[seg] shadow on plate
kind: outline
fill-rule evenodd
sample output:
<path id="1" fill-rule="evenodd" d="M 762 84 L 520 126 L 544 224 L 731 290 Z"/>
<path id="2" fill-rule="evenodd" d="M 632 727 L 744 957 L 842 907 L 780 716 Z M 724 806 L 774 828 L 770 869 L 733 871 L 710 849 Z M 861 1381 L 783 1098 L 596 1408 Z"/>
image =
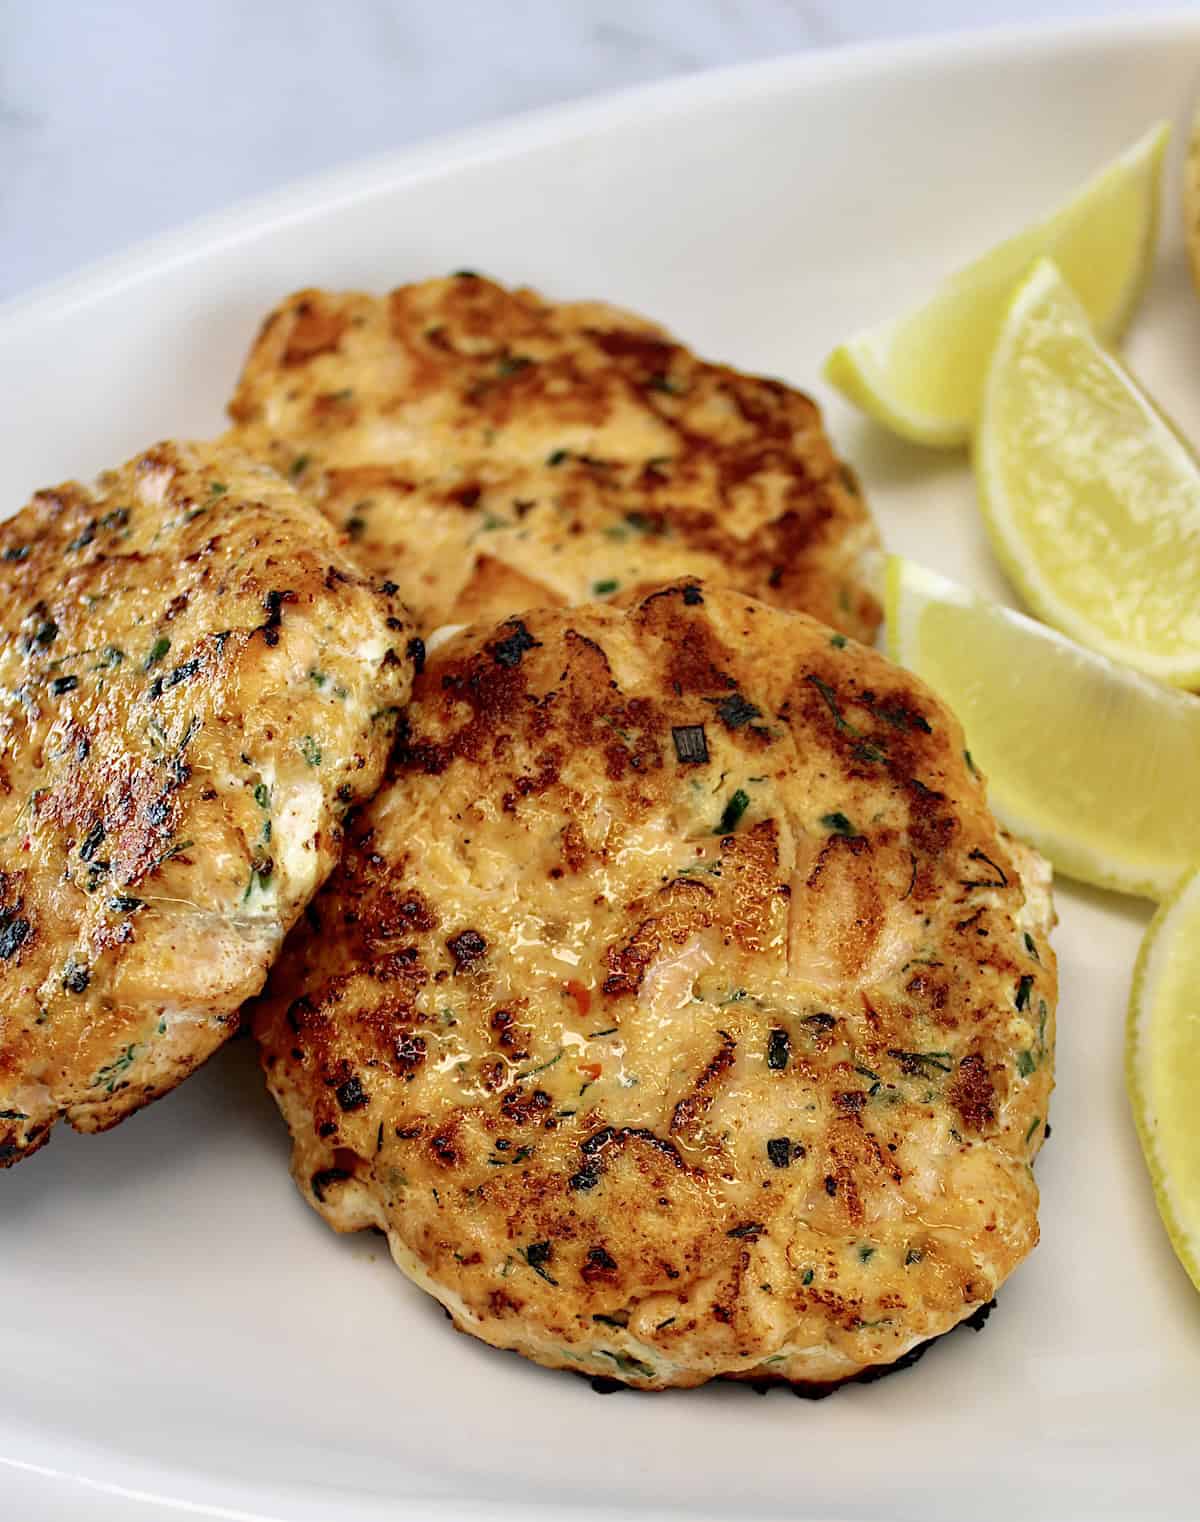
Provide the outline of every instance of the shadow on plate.
<path id="1" fill-rule="evenodd" d="M 203 1157 L 206 1136 L 212 1136 L 214 1150 L 234 1148 L 240 1153 L 273 1151 L 279 1155 L 279 1169 L 287 1175 L 288 1138 L 261 1075 L 253 1042 L 242 1036 L 233 1039 L 183 1085 L 107 1132 L 94 1135 L 77 1134 L 61 1121 L 54 1129 L 47 1145 L 30 1159 L 0 1173 L 0 1213 L 5 1231 L 34 1224 L 44 1212 L 63 1218 L 80 1206 L 107 1195 L 117 1204 L 195 1166 Z"/>
<path id="2" fill-rule="evenodd" d="M 857 418 L 847 426 L 837 427 L 835 443 L 840 455 L 851 463 L 865 485 L 869 506 L 874 504 L 874 494 L 910 488 L 918 485 L 928 488 L 936 487 L 946 480 L 961 478 L 966 460 L 965 451 L 957 449 L 939 450 L 916 445 L 890 433 L 881 425 L 866 418 Z"/>

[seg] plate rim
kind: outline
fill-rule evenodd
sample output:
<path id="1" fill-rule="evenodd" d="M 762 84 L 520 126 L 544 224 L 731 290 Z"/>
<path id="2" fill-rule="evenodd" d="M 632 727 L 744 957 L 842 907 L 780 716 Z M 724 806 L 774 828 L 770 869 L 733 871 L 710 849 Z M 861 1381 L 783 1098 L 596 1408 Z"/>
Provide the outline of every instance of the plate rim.
<path id="1" fill-rule="evenodd" d="M 357 158 L 294 178 L 278 188 L 239 197 L 218 209 L 187 220 L 0 301 L 0 342 L 31 325 L 59 321 L 80 308 L 102 301 L 125 287 L 279 225 L 457 172 L 473 163 L 506 159 L 640 112 L 662 116 L 712 107 L 764 87 L 803 89 L 810 76 L 839 72 L 858 75 L 957 61 L 969 65 L 985 54 L 1007 51 L 1052 51 L 1065 45 L 1078 49 L 1156 42 L 1174 32 L 1193 33 L 1200 42 L 1200 10 L 1180 4 L 1141 14 L 1132 9 L 1119 15 L 1054 18 L 973 28 L 957 27 L 924 34 L 815 46 L 603 91 L 500 116 L 478 124 Z"/>

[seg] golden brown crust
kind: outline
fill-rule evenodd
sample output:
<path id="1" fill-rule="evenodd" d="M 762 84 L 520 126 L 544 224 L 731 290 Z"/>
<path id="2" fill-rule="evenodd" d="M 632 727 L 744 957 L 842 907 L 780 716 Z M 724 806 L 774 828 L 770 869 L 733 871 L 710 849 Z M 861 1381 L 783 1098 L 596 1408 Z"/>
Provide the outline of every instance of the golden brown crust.
<path id="1" fill-rule="evenodd" d="M 395 755 L 392 780 L 352 826 L 344 859 L 281 960 L 256 1020 L 269 1082 L 294 1133 L 293 1173 L 309 1200 L 339 1230 L 380 1225 L 402 1267 L 446 1304 L 459 1327 L 543 1362 L 655 1388 L 727 1374 L 821 1382 L 891 1361 L 982 1305 L 1037 1240 L 1034 1158 L 1051 1088 L 1055 979 L 1045 878 L 1036 859 L 1000 838 L 953 718 L 918 680 L 808 618 L 690 582 L 659 591 L 631 609 L 549 610 L 462 632 L 428 660 Z"/>
<path id="2" fill-rule="evenodd" d="M 879 540 L 852 472 L 835 458 L 812 400 L 783 384 L 703 362 L 652 323 L 598 303 L 558 304 L 467 275 L 398 288 L 386 299 L 305 289 L 289 298 L 265 321 L 230 406 L 236 439 L 310 490 L 368 570 L 396 580 L 424 630 L 473 618 L 498 619 L 523 606 L 568 604 L 645 590 L 686 573 L 726 582 L 775 606 L 802 609 L 864 641 L 872 640 L 881 614 L 872 585 Z"/>
<path id="3" fill-rule="evenodd" d="M 411 688 L 410 625 L 393 597 L 371 587 L 341 553 L 325 520 L 276 474 L 229 448 L 161 444 L 104 479 L 95 494 L 74 483 L 42 491 L 0 531 L 0 1165 L 36 1151 L 60 1115 L 82 1130 L 102 1130 L 173 1086 L 235 1030 L 241 1002 L 260 988 L 281 939 L 334 862 L 341 813 L 378 783 L 397 709 Z"/>

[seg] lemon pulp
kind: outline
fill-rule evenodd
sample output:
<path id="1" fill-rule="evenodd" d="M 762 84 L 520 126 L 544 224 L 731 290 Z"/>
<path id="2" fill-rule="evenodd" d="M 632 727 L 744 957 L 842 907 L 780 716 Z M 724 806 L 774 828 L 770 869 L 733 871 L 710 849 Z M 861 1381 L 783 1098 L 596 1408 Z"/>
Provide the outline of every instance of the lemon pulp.
<path id="1" fill-rule="evenodd" d="M 1079 646 L 1051 630 L 908 561 L 893 556 L 888 565 L 886 605 L 888 654 L 923 677 L 949 704 L 963 723 L 973 763 L 989 778 L 989 801 L 1004 826 L 1039 848 L 1061 871 L 1087 882 L 1155 899 L 1165 896 L 1200 857 L 1200 811 L 1194 799 L 1200 772 L 1200 699 L 1166 688 Z"/>
<path id="2" fill-rule="evenodd" d="M 987 363 L 1015 285 L 1039 256 L 1050 255 L 1059 263 L 1098 330 L 1109 340 L 1120 335 L 1140 297 L 1156 246 L 1162 160 L 1169 127 L 1160 123 L 1090 180 L 1058 211 L 999 245 L 945 281 L 930 301 L 911 313 L 861 333 L 833 351 L 826 361 L 825 377 L 859 407 L 896 432 L 919 443 L 948 448 L 966 443 L 977 414 Z"/>
<path id="3" fill-rule="evenodd" d="M 1138 958 L 1130 1004 L 1127 1043 L 1127 1080 L 1134 1117 L 1161 1215 L 1176 1252 L 1196 1287 L 1200 1289 L 1200 1124 L 1197 1120 L 1195 1098 L 1200 1078 L 1200 871 L 1189 879 L 1162 905 L 1148 929 Z"/>
<path id="4" fill-rule="evenodd" d="M 1079 641 L 1175 685 L 1200 686 L 1200 464 L 1139 386 L 1093 335 L 1082 305 L 1051 262 L 1039 262 L 1015 294 L 989 369 L 975 451 L 975 469 L 984 515 L 996 552 L 1032 610 Z"/>

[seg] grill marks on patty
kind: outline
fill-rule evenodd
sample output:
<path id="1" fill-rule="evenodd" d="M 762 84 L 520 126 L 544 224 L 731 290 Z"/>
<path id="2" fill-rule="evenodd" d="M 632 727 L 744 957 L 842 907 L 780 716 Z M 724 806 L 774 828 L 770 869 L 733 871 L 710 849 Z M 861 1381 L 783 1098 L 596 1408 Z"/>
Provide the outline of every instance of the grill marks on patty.
<path id="1" fill-rule="evenodd" d="M 539 612 L 459 633 L 426 661 L 384 791 L 358 818 L 316 918 L 346 933 L 297 936 L 255 1021 L 271 1086 L 292 1128 L 299 1178 L 338 1168 L 339 1148 L 365 1160 L 314 1203 L 341 1229 L 380 1223 L 467 1330 L 540 1360 L 653 1386 L 765 1369 L 795 1378 L 836 1377 L 895 1358 L 914 1339 L 943 1331 L 991 1292 L 1036 1240 L 1036 1197 L 1029 1171 L 1050 1087 L 1054 985 L 1036 894 L 1038 870 L 998 836 L 953 720 L 915 679 L 812 622 L 688 579 L 629 608 Z M 676 730 L 706 724 L 706 757 L 679 756 Z M 312 1004 L 299 1038 L 282 1013 L 298 999 Z M 336 1096 L 354 1079 L 370 1104 L 346 1109 Z M 1036 924 L 1040 961 L 1027 951 L 1023 915 Z"/>
<path id="2" fill-rule="evenodd" d="M 339 846 L 342 816 L 380 780 L 397 709 L 411 687 L 410 627 L 399 604 L 344 561 L 332 530 L 314 507 L 263 466 L 229 447 L 163 443 L 101 478 L 94 492 L 73 483 L 43 491 L 0 528 L 0 688 L 13 698 L 0 727 L 0 1162 L 13 1163 L 43 1144 L 58 1117 L 85 1131 L 105 1128 L 171 1088 L 234 1032 L 241 1004 L 260 988 L 284 934 L 328 873 Z"/>
<path id="3" fill-rule="evenodd" d="M 591 597 L 626 597 L 688 573 L 727 583 L 778 606 L 804 609 L 864 640 L 872 639 L 880 616 L 869 567 L 878 539 L 853 475 L 835 458 L 812 400 L 782 383 L 702 361 L 651 322 L 597 303 L 552 303 L 527 290 L 508 290 L 480 277 L 453 277 L 399 288 L 385 298 L 307 290 L 286 299 L 264 324 L 230 404 L 234 438 L 310 490 L 371 573 L 394 577 L 425 631 L 447 622 L 504 618 L 513 608 L 579 603 Z"/>

